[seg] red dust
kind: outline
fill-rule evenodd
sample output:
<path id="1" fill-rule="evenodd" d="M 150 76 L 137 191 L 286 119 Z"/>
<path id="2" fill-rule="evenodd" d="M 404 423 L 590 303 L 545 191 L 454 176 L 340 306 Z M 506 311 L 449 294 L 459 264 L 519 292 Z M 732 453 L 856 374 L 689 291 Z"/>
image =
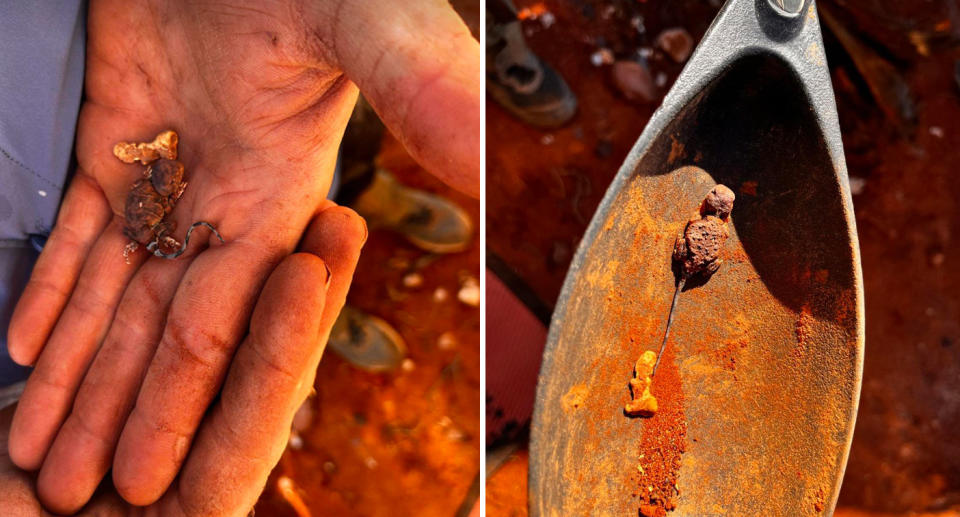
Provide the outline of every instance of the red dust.
<path id="1" fill-rule="evenodd" d="M 661 406 L 654 417 L 643 421 L 643 429 L 640 442 L 637 470 L 639 475 L 638 497 L 640 514 L 646 517 L 664 517 L 666 512 L 676 508 L 675 497 L 679 494 L 678 479 L 682 456 L 686 447 L 686 424 L 684 414 L 684 397 L 679 369 L 675 362 L 672 348 L 667 347 L 661 362 L 661 366 L 653 380 L 652 391 Z"/>

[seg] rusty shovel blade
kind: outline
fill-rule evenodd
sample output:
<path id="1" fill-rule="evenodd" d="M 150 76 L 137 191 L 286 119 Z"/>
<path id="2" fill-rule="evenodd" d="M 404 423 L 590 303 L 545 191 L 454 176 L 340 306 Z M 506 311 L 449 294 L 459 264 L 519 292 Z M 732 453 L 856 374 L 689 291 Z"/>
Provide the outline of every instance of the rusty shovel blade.
<path id="1" fill-rule="evenodd" d="M 597 210 L 570 269 L 551 326 L 540 377 L 531 434 L 530 509 L 534 516 L 638 515 L 638 456 L 641 437 L 653 420 L 625 418 L 623 411 L 634 362 L 644 350 L 657 348 L 676 283 L 670 260 L 675 237 L 711 187 L 720 182 L 737 192 L 722 268 L 708 281 L 681 293 L 669 344 L 682 386 L 686 447 L 677 475 L 676 516 L 787 516 L 832 514 L 845 467 L 857 410 L 862 370 L 864 330 L 863 292 L 858 243 L 836 109 L 814 2 L 767 0 L 729 0 L 630 153 Z"/>

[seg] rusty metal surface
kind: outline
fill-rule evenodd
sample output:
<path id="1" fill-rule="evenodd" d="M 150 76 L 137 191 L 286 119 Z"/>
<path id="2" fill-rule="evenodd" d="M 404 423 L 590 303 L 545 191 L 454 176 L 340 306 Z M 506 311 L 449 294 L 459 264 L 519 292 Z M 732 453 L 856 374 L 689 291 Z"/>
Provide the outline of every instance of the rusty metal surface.
<path id="1" fill-rule="evenodd" d="M 670 258 L 675 237 L 712 185 L 722 183 L 738 192 L 723 268 L 707 282 L 683 291 L 669 341 L 685 394 L 686 449 L 679 472 L 676 516 L 743 515 L 783 516 L 832 514 L 845 466 L 859 397 L 863 348 L 863 294 L 857 238 L 835 107 L 815 9 L 811 1 L 797 18 L 777 18 L 764 0 L 731 0 L 724 8 L 626 160 L 593 219 L 570 270 L 554 317 L 541 371 L 531 436 L 530 511 L 538 516 L 637 515 L 637 453 L 646 420 L 623 417 L 633 363 L 644 349 L 656 349 L 667 314 L 675 281 Z"/>

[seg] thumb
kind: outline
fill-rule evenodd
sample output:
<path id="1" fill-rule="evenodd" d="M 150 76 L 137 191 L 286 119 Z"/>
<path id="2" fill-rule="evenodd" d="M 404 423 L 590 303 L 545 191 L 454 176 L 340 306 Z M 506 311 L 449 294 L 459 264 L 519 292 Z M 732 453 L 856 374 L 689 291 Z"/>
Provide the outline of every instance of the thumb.
<path id="1" fill-rule="evenodd" d="M 326 35 L 334 58 L 349 79 L 354 81 L 387 126 L 419 163 L 444 182 L 474 197 L 479 197 L 482 74 L 480 46 L 447 0 L 421 0 L 414 2 L 396 2 L 388 0 L 342 0 L 338 2 L 317 2 L 319 26 Z"/>

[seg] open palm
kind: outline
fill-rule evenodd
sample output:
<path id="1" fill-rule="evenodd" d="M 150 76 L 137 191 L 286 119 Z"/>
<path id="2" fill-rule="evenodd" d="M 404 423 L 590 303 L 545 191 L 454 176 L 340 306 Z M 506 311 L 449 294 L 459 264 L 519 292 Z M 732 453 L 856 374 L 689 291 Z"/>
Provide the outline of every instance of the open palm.
<path id="1" fill-rule="evenodd" d="M 289 435 L 291 418 L 309 394 L 323 349 L 323 343 L 342 307 L 366 234 L 363 220 L 351 210 L 326 202 L 312 221 L 296 253 L 288 256 L 271 274 L 259 296 L 251 318 L 249 332 L 238 348 L 217 400 L 204 417 L 178 478 L 157 502 L 147 507 L 135 507 L 121 498 L 113 487 L 106 485 L 79 511 L 82 516 L 190 515 L 247 516 L 271 470 L 284 451 Z M 5 451 L 12 414 L 6 409 L 0 412 L 0 504 L 6 515 L 29 516 L 46 515 L 35 492 L 33 476 L 14 467 Z M 82 471 L 71 471 L 61 451 L 45 462 L 38 485 L 43 504 L 59 513 L 73 513 L 90 495 L 84 491 L 92 475 Z M 82 449 L 87 443 L 81 440 L 74 444 L 81 458 L 87 458 Z"/>
<path id="2" fill-rule="evenodd" d="M 430 15 L 439 20 L 429 33 L 377 31 L 386 3 L 341 0 L 309 6 L 294 1 L 258 2 L 257 9 L 222 3 L 100 0 L 90 3 L 85 98 L 79 122 L 77 146 L 78 169 L 65 198 L 58 221 L 11 321 L 9 347 L 15 361 L 36 365 L 12 423 L 10 457 L 20 468 L 41 470 L 37 487 L 42 501 L 60 512 L 82 507 L 112 464 L 114 485 L 131 504 L 151 504 L 161 496 L 179 472 L 199 426 L 220 388 L 264 282 L 276 265 L 295 248 L 308 223 L 322 205 L 330 185 L 339 142 L 357 94 L 356 84 L 369 95 L 374 106 L 420 161 L 450 183 L 475 192 L 479 147 L 479 116 L 474 117 L 481 99 L 468 67 L 449 67 L 466 49 L 480 52 L 445 2 L 427 2 L 397 14 L 396 27 Z M 205 230 L 197 230 L 187 252 L 175 261 L 149 257 L 142 248 L 125 263 L 121 212 L 127 192 L 143 166 L 122 164 L 111 155 L 114 143 L 124 140 L 146 141 L 165 128 L 178 131 L 187 187 L 171 215 L 180 230 L 172 234 L 181 241 L 188 225 L 200 219 L 214 224 L 226 240 L 201 243 Z M 412 41 L 385 64 L 382 59 L 406 39 Z"/>

